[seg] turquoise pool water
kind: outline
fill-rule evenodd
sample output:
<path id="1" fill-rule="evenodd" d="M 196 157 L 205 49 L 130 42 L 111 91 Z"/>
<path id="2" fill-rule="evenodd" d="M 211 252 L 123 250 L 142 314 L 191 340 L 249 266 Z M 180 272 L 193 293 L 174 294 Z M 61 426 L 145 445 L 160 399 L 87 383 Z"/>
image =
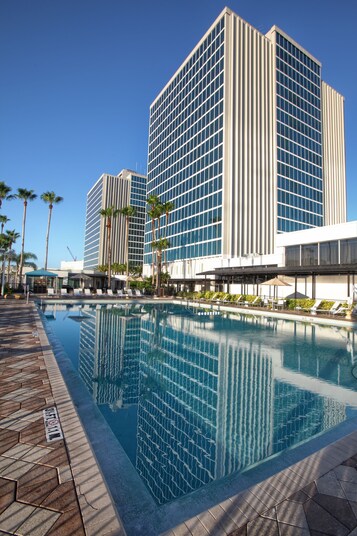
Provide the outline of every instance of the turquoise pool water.
<path id="1" fill-rule="evenodd" d="M 170 304 L 126 304 L 121 306 L 52 304 L 41 307 L 48 327 L 61 342 L 87 388 L 141 478 L 158 504 L 165 504 L 215 481 L 246 470 L 285 450 L 307 441 L 356 415 L 357 401 L 357 379 L 351 374 L 357 362 L 355 355 L 356 331 L 340 328 L 251 315 L 213 314 L 209 311 Z"/>

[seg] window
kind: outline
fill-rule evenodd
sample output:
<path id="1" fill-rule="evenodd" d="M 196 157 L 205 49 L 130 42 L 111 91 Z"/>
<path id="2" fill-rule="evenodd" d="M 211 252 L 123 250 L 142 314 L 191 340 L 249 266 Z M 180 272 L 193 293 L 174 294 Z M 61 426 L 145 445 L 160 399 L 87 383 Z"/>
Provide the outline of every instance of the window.
<path id="1" fill-rule="evenodd" d="M 338 241 L 332 241 L 330 242 L 326 242 L 320 243 L 320 264 L 323 265 L 338 264 Z"/>
<path id="2" fill-rule="evenodd" d="M 301 245 L 301 262 L 302 266 L 306 266 L 317 265 L 318 263 L 318 245 L 316 244 L 309 244 L 305 245 Z"/>
<path id="3" fill-rule="evenodd" d="M 288 266 L 300 266 L 300 246 L 298 245 L 296 246 L 290 246 L 285 248 L 285 265 Z"/>
<path id="4" fill-rule="evenodd" d="M 341 240 L 340 245 L 340 254 L 341 258 L 340 260 L 341 264 L 348 264 L 357 263 L 357 238 L 352 238 L 354 239 Z"/>

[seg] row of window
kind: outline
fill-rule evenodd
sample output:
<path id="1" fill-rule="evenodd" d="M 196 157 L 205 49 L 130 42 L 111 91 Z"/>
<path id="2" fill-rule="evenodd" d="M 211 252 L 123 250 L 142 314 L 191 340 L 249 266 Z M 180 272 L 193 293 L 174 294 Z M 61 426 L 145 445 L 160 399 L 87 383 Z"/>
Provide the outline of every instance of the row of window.
<path id="1" fill-rule="evenodd" d="M 292 56 L 296 58 L 319 76 L 321 71 L 320 65 L 314 61 L 302 51 L 298 48 L 292 43 L 279 33 L 276 33 L 276 43 L 289 52 Z"/>
<path id="2" fill-rule="evenodd" d="M 277 57 L 284 61 L 284 62 L 292 67 L 296 71 L 300 73 L 305 77 L 318 86 L 320 83 L 320 76 L 318 75 L 306 66 L 285 50 L 278 45 L 276 48 Z"/>
<path id="3" fill-rule="evenodd" d="M 175 249 L 171 249 L 167 250 L 167 261 L 170 262 L 186 259 L 190 259 L 202 257 L 208 257 L 220 255 L 222 250 L 221 244 L 221 240 L 219 239 L 198 244 L 194 244 L 184 247 L 180 247 Z M 144 255 L 144 264 L 151 264 L 152 260 L 152 256 L 151 252 Z"/>
<path id="4" fill-rule="evenodd" d="M 282 98 L 278 96 L 277 99 L 277 107 L 295 117 L 299 120 L 303 122 L 316 130 L 321 131 L 321 121 L 313 117 L 291 103 Z"/>
<path id="5" fill-rule="evenodd" d="M 152 193 L 159 184 L 171 177 L 177 182 L 178 182 L 176 178 L 180 171 L 186 168 L 186 176 L 193 175 L 197 173 L 221 159 L 223 150 L 222 145 L 214 149 L 210 152 L 204 155 L 199 159 L 191 163 L 190 155 L 175 163 L 168 169 L 165 165 L 157 167 L 155 178 L 151 181 L 148 189 L 148 193 Z"/>
<path id="6" fill-rule="evenodd" d="M 276 63 L 277 71 L 279 71 L 286 75 L 293 80 L 312 93 L 318 97 L 320 97 L 320 90 L 321 92 L 320 84 L 316 85 L 303 76 L 281 60 L 277 58 Z"/>
<path id="7" fill-rule="evenodd" d="M 150 114 L 150 119 L 151 127 L 149 140 L 152 141 L 152 137 L 154 136 L 155 130 L 160 129 L 162 124 L 162 118 L 166 117 L 170 118 L 177 115 L 195 99 L 207 88 L 211 85 L 211 92 L 221 85 L 223 81 L 223 77 L 220 76 L 223 70 L 224 64 L 224 60 L 219 56 L 214 56 L 209 62 L 203 72 L 197 72 L 194 77 L 180 94 L 168 103 L 166 107 L 154 120 Z"/>
<path id="8" fill-rule="evenodd" d="M 149 146 L 149 162 L 151 163 L 157 155 L 162 154 L 164 158 L 168 155 L 174 153 L 177 149 L 186 145 L 188 151 L 190 150 L 195 146 L 199 144 L 213 134 L 219 131 L 223 126 L 223 116 L 220 116 L 212 122 L 205 126 L 205 118 L 202 118 L 192 125 L 184 131 L 180 127 L 177 132 L 167 138 L 156 149 L 151 152 Z"/>
<path id="9" fill-rule="evenodd" d="M 287 88 L 278 83 L 277 84 L 277 95 L 283 98 L 296 106 L 300 109 L 311 115 L 317 119 L 321 121 L 321 115 L 320 108 L 317 108 L 300 97 Z"/>
<path id="10" fill-rule="evenodd" d="M 297 209 L 286 205 L 278 204 L 278 215 L 279 217 L 303 223 L 309 226 L 315 227 L 323 225 L 323 219 L 322 215 L 317 215 L 319 214 L 307 212 L 301 209 Z"/>
<path id="11" fill-rule="evenodd" d="M 161 154 L 156 161 L 156 167 L 150 167 L 149 172 L 154 173 L 158 170 L 169 168 L 178 161 L 183 162 L 183 166 L 185 167 L 193 162 L 199 160 L 203 156 L 217 147 L 222 143 L 223 137 L 223 131 L 221 130 L 199 145 L 189 143 L 185 146 L 179 148 L 176 152 L 165 159 L 161 159 Z M 192 146 L 191 151 L 187 145 Z"/>
<path id="12" fill-rule="evenodd" d="M 282 149 L 278 149 L 278 161 L 285 163 L 298 169 L 322 179 L 322 171 L 321 167 L 318 167 L 313 164 L 302 159 L 287 152 Z"/>
<path id="13" fill-rule="evenodd" d="M 317 225 L 309 225 L 305 223 L 300 223 L 295 221 L 284 219 L 283 219 L 279 217 L 278 219 L 278 223 L 277 227 L 278 229 L 278 233 L 284 232 L 291 232 L 301 230 L 303 230 L 315 227 Z M 318 224 L 322 226 L 322 223 Z"/>
<path id="14" fill-rule="evenodd" d="M 302 266 L 325 265 L 348 264 L 353 264 L 357 263 L 357 238 L 351 238 L 349 239 L 345 239 L 322 242 L 320 243 L 289 246 L 285 248 L 285 262 L 286 266 Z"/>
<path id="15" fill-rule="evenodd" d="M 200 121 L 202 128 L 211 123 L 220 116 L 222 115 L 223 111 L 223 102 L 221 101 L 204 115 L 201 108 L 194 111 L 191 117 L 187 118 L 181 125 L 177 119 L 167 128 L 160 133 L 155 143 L 160 144 L 167 140 L 169 144 L 172 139 L 183 134 L 189 130 L 191 126 L 193 126 Z M 150 144 L 149 149 L 153 149 L 155 146 L 155 144 Z"/>
<path id="16" fill-rule="evenodd" d="M 314 141 L 308 137 L 294 130 L 290 127 L 279 122 L 277 122 L 277 133 L 297 143 L 318 154 L 321 155 L 322 151 L 321 143 Z"/>
<path id="17" fill-rule="evenodd" d="M 224 27 L 224 18 L 222 18 L 214 28 L 196 51 L 187 62 L 172 82 L 160 96 L 157 100 L 153 106 L 153 110 L 158 109 L 172 91 L 173 87 L 177 85 L 187 74 L 189 79 L 190 76 L 190 71 L 195 64 L 198 58 L 203 55 L 204 51 L 213 43 L 217 40 L 219 45 L 223 41 L 224 37 L 224 31 L 222 31 Z"/>
<path id="18" fill-rule="evenodd" d="M 321 156 L 298 144 L 279 135 L 277 137 L 277 143 L 278 147 L 286 151 L 312 163 L 320 167 L 322 166 L 322 158 Z"/>
<path id="19" fill-rule="evenodd" d="M 322 191 L 317 189 L 311 188 L 298 182 L 293 180 L 287 179 L 278 175 L 278 190 L 281 189 L 315 201 L 321 203 L 323 202 L 323 198 Z"/>
<path id="20" fill-rule="evenodd" d="M 203 93 L 193 102 L 178 115 L 174 115 L 165 119 L 162 124 L 162 130 L 160 127 L 159 132 L 161 133 L 163 132 L 167 135 L 171 130 L 172 125 L 175 124 L 179 125 L 183 123 L 186 119 L 190 118 L 190 125 L 207 112 L 208 112 L 223 99 L 223 87 L 219 87 L 214 93 L 208 92 Z M 195 112 L 199 114 L 195 119 Z M 210 95 L 208 99 L 206 95 Z"/>
<path id="21" fill-rule="evenodd" d="M 195 171 L 196 167 L 195 163 L 190 166 L 186 170 L 180 171 L 176 176 L 170 177 L 156 188 L 155 193 L 157 195 L 161 198 L 164 193 L 169 200 L 174 200 L 185 192 L 190 189 L 196 188 L 198 185 L 207 183 L 210 186 L 210 181 L 214 178 L 218 178 L 219 182 L 217 188 L 221 188 L 222 181 L 221 177 L 222 171 L 222 161 L 219 161 L 199 172 Z"/>
<path id="22" fill-rule="evenodd" d="M 304 99 L 306 101 L 310 103 L 319 109 L 321 109 L 321 101 L 320 94 L 317 96 L 310 92 L 294 81 L 281 72 L 277 72 L 277 83 L 278 83 L 287 88 Z"/>
<path id="23" fill-rule="evenodd" d="M 207 227 L 220 224 L 222 216 L 222 207 L 219 206 L 199 214 L 193 214 L 189 216 L 184 220 L 176 220 L 176 223 L 170 224 L 168 228 L 168 237 L 170 238 L 176 235 L 181 236 L 187 233 L 189 237 L 193 229 Z M 148 222 L 145 227 L 146 246 L 145 247 L 147 252 L 150 248 L 147 242 L 151 242 L 151 224 Z M 188 238 L 186 242 L 189 242 Z"/>
<path id="24" fill-rule="evenodd" d="M 282 190 L 278 190 L 278 203 L 282 203 L 291 207 L 300 209 L 320 215 L 324 214 L 323 213 L 323 208 L 321 203 L 318 203 L 310 199 L 293 194 Z"/>
<path id="25" fill-rule="evenodd" d="M 306 136 L 314 140 L 319 143 L 321 143 L 321 124 L 317 130 L 312 127 L 307 125 L 299 120 L 295 117 L 277 108 L 277 120 L 286 125 Z"/>

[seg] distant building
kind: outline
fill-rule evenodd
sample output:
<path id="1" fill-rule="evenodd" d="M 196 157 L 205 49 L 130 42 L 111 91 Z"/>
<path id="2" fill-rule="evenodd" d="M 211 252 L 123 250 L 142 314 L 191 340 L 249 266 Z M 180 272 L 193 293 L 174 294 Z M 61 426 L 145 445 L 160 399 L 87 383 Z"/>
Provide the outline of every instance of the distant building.
<path id="1" fill-rule="evenodd" d="M 130 219 L 129 228 L 129 265 L 139 265 L 143 263 L 143 252 L 146 194 L 146 177 L 130 170 L 125 169 L 116 176 L 103 174 L 89 191 L 87 195 L 84 254 L 84 270 L 96 270 L 98 266 L 106 264 L 107 258 L 107 248 L 105 219 L 99 215 L 100 210 L 113 206 L 120 209 L 129 205 L 135 207 L 137 213 Z M 112 220 L 112 262 L 126 263 L 125 218 L 121 215 Z"/>
<path id="2" fill-rule="evenodd" d="M 151 105 L 149 131 L 148 194 L 159 195 L 161 202 L 172 201 L 175 207 L 171 214 L 167 234 L 170 246 L 167 252 L 168 269 L 172 280 L 178 282 L 195 281 L 199 273 L 245 257 L 274 254 L 278 234 L 346 222 L 345 146 L 344 139 L 344 98 L 321 79 L 321 63 L 275 25 L 265 36 L 226 7 Z M 148 273 L 151 260 L 151 224 L 146 220 L 144 262 Z"/>

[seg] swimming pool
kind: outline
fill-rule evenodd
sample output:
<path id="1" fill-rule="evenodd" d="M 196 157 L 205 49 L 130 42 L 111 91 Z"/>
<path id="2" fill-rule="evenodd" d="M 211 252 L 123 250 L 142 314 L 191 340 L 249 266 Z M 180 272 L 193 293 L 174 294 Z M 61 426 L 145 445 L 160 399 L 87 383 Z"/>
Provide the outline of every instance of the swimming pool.
<path id="1" fill-rule="evenodd" d="M 298 445 L 356 415 L 356 399 L 357 381 L 351 372 L 355 362 L 355 331 L 345 329 L 252 315 L 214 314 L 209 311 L 163 303 L 157 304 L 90 305 L 82 306 L 51 304 L 43 306 L 43 312 L 51 330 L 61 342 L 89 392 L 157 504 L 161 505 L 181 497 L 210 483 L 244 471 L 274 455 Z"/>

